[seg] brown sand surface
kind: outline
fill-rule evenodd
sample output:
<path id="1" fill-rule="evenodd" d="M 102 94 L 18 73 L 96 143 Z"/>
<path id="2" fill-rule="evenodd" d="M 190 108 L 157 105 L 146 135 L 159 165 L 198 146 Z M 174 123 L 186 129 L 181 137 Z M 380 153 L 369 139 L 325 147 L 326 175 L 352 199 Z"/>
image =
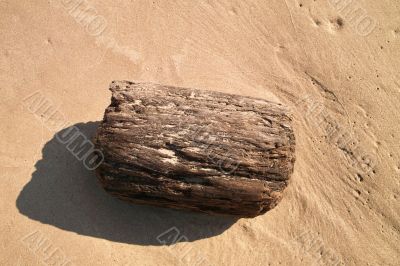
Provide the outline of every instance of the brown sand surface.
<path id="1" fill-rule="evenodd" d="M 1 0 L 0 5 L 0 83 L 1 121 L 0 248 L 0 265 L 400 265 L 400 102 L 400 2 L 363 0 L 356 1 L 334 0 L 169 1 L 31 0 Z M 110 99 L 109 85 L 112 80 L 134 80 L 213 90 L 257 97 L 285 103 L 292 110 L 297 144 L 295 171 L 281 203 L 272 211 L 253 219 L 234 219 L 208 216 L 143 206 L 132 206 L 109 197 L 97 184 L 96 177 L 55 138 L 53 134 L 76 124 L 85 136 L 91 137 Z M 41 105 L 31 99 L 39 99 Z"/>

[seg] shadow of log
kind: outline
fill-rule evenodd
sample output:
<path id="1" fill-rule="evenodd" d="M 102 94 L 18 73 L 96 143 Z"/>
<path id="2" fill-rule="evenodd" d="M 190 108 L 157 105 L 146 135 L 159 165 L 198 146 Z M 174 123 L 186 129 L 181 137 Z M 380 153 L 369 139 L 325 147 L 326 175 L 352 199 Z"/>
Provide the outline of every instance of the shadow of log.
<path id="1" fill-rule="evenodd" d="M 55 136 L 43 146 L 42 157 L 35 165 L 36 169 L 30 182 L 26 184 L 18 197 L 16 204 L 20 213 L 34 220 L 83 235 L 95 237 L 117 242 L 144 245 L 154 245 L 173 244 L 175 239 L 189 242 L 218 235 L 226 230 L 238 220 L 234 217 L 216 216 L 159 208 L 148 206 L 133 205 L 123 202 L 108 195 L 98 184 L 94 171 L 90 171 L 85 168 L 83 162 L 76 159 L 60 141 Z M 74 124 L 86 136 L 91 140 L 99 123 L 94 122 Z M 62 134 L 72 127 L 68 127 L 56 134 Z"/>

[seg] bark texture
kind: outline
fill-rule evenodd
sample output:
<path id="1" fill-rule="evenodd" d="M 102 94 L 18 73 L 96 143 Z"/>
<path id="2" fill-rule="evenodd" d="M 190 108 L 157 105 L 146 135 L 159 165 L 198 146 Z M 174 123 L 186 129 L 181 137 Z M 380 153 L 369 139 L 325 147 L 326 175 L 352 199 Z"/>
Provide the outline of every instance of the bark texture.
<path id="1" fill-rule="evenodd" d="M 99 181 L 106 191 L 119 198 L 134 203 L 146 204 L 211 213 L 229 214 L 244 217 L 253 217 L 264 213 L 274 207 L 279 201 L 292 173 L 295 159 L 295 140 L 291 125 L 291 119 L 286 108 L 278 104 L 259 99 L 215 92 L 166 86 L 148 83 L 136 83 L 125 81 L 113 81 L 110 86 L 112 93 L 111 105 L 106 109 L 104 118 L 98 129 L 95 141 L 97 148 L 104 154 L 104 161 L 97 170 Z"/>

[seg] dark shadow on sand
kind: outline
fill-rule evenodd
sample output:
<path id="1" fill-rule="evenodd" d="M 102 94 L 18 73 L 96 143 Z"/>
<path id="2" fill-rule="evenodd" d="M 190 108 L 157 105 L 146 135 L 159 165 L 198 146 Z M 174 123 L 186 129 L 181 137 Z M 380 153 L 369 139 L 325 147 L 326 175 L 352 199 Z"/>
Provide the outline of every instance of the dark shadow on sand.
<path id="1" fill-rule="evenodd" d="M 86 169 L 81 161 L 77 160 L 55 136 L 42 149 L 42 159 L 35 164 L 36 170 L 33 174 L 31 180 L 23 189 L 18 197 L 16 204 L 20 213 L 30 218 L 62 229 L 80 234 L 124 243 L 144 245 L 162 245 L 156 237 L 173 227 L 179 230 L 180 240 L 187 238 L 189 242 L 218 235 L 226 230 L 237 221 L 237 218 L 221 216 L 213 216 L 188 212 L 172 210 L 154 207 L 128 204 L 112 197 L 103 190 L 98 183 L 94 172 Z M 89 122 L 76 124 L 82 133 L 91 139 L 95 132 L 99 122 Z M 178 234 L 174 228 L 173 234 Z M 65 132 L 66 128 L 59 132 Z M 173 243 L 167 241 L 167 245 Z"/>

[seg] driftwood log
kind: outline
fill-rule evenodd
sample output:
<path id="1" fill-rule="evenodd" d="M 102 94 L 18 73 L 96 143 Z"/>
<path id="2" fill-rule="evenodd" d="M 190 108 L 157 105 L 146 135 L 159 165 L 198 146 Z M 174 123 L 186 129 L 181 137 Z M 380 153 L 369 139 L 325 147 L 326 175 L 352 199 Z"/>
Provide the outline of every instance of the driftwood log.
<path id="1" fill-rule="evenodd" d="M 119 198 L 134 203 L 146 204 L 211 213 L 229 214 L 244 217 L 253 217 L 264 213 L 274 207 L 280 200 L 291 175 L 295 158 L 295 140 L 291 125 L 291 119 L 286 110 L 282 105 L 259 99 L 215 92 L 166 86 L 148 83 L 136 83 L 125 81 L 113 81 L 110 86 L 112 93 L 111 105 L 106 109 L 104 118 L 98 129 L 94 144 L 103 154 L 104 160 L 97 170 L 99 181 L 106 191 Z"/>

